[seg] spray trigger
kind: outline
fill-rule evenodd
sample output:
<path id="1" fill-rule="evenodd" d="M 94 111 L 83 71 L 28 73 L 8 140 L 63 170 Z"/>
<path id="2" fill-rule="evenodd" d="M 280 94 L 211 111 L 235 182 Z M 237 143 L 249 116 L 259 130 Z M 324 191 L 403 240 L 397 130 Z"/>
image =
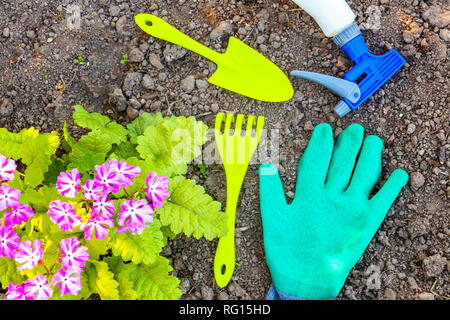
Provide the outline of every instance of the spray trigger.
<path id="1" fill-rule="evenodd" d="M 293 70 L 290 75 L 309 80 L 316 83 L 320 84 L 325 87 L 332 91 L 341 97 L 346 99 L 353 103 L 357 103 L 361 96 L 360 88 L 356 83 L 343 79 L 339 78 L 318 73 L 303 71 Z"/>

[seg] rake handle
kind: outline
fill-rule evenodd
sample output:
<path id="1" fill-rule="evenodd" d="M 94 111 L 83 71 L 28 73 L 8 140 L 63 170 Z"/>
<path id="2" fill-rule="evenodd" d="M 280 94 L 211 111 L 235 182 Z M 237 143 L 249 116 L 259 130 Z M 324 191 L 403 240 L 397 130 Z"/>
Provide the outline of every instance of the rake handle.
<path id="1" fill-rule="evenodd" d="M 152 36 L 172 43 L 178 45 L 205 57 L 212 61 L 216 62 L 221 59 L 221 54 L 205 46 L 189 37 L 159 17 L 149 14 L 142 13 L 135 16 L 135 22 L 143 31 Z"/>
<path id="2" fill-rule="evenodd" d="M 227 227 L 228 231 L 226 235 L 220 238 L 218 244 L 216 251 L 214 263 L 214 273 L 216 281 L 219 287 L 223 288 L 228 284 L 234 272 L 235 264 L 235 219 L 236 211 L 240 188 L 240 186 L 233 185 L 232 187 L 228 188 L 228 182 L 227 185 L 227 200 L 226 205 Z"/>

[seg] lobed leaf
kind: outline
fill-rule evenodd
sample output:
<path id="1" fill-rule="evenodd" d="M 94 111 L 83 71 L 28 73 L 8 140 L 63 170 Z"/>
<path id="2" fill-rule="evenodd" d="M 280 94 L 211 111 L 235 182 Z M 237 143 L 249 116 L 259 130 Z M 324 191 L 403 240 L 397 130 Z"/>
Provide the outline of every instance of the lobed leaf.
<path id="1" fill-rule="evenodd" d="M 23 277 L 20 273 L 14 260 L 14 259 L 1 256 L 0 261 L 0 288 L 6 289 L 9 283 L 19 284 L 23 282 Z"/>
<path id="2" fill-rule="evenodd" d="M 91 131 L 89 134 L 82 136 L 78 142 L 73 146 L 73 150 L 69 157 L 69 162 L 68 169 L 78 168 L 81 173 L 89 172 L 97 165 L 104 163 L 106 158 L 107 153 L 112 149 L 112 145 L 109 141 L 104 134 L 98 131 Z"/>
<path id="3" fill-rule="evenodd" d="M 182 294 L 179 288 L 180 279 L 168 274 L 173 270 L 169 263 L 168 259 L 159 255 L 152 265 L 139 265 L 134 268 L 134 271 L 129 273 L 129 278 L 133 283 L 139 299 L 152 300 L 172 300 L 179 299 Z"/>
<path id="4" fill-rule="evenodd" d="M 137 299 L 148 300 L 168 300 L 179 299 L 182 293 L 179 287 L 179 279 L 169 274 L 173 270 L 168 261 L 168 259 L 159 255 L 151 265 L 141 264 L 126 264 L 114 257 L 107 261 L 112 264 L 111 268 L 115 271 L 116 279 L 120 279 L 124 280 L 122 289 L 124 295 L 134 295 Z M 132 289 L 130 288 L 130 284 L 132 284 Z"/>
<path id="5" fill-rule="evenodd" d="M 153 223 L 150 224 L 150 227 L 145 228 L 141 235 L 134 235 L 129 232 L 119 233 L 114 229 L 110 229 L 111 245 L 114 256 L 115 255 L 121 256 L 124 261 L 131 261 L 136 264 L 140 263 L 151 264 L 156 260 L 159 254 L 166 243 L 166 240 L 160 230 L 161 224 L 157 219 L 154 219 Z"/>
<path id="6" fill-rule="evenodd" d="M 97 260 L 102 255 L 106 255 L 110 247 L 109 238 L 107 237 L 104 239 L 99 240 L 94 237 L 90 240 L 85 240 L 84 235 L 80 241 L 82 246 L 86 246 L 88 249 L 89 255 L 89 259 L 92 260 Z"/>
<path id="7" fill-rule="evenodd" d="M 137 137 L 143 135 L 144 135 L 146 129 L 151 126 L 155 126 L 163 120 L 163 115 L 159 112 L 153 116 L 145 111 L 144 113 L 135 119 L 129 124 L 127 126 L 131 142 L 135 144 L 137 143 Z"/>
<path id="8" fill-rule="evenodd" d="M 117 256 L 112 256 L 114 257 L 109 257 L 104 259 L 105 262 L 107 262 L 110 268 L 114 273 L 114 278 L 119 284 L 119 298 L 122 300 L 133 300 L 137 299 L 137 293 L 134 289 L 133 284 L 129 278 L 129 269 L 130 264 L 125 264 L 121 258 Z"/>
<path id="9" fill-rule="evenodd" d="M 88 261 L 83 271 L 83 276 L 86 276 L 88 279 L 88 285 L 91 291 L 98 294 L 102 300 L 119 300 L 119 293 L 118 289 L 119 283 L 114 279 L 114 275 L 108 267 L 108 263 L 101 261 Z"/>
<path id="10" fill-rule="evenodd" d="M 165 202 L 164 206 L 156 210 L 156 211 L 163 226 L 169 226 L 171 231 L 177 234 L 183 232 L 188 236 L 193 235 L 196 239 L 203 237 L 209 240 L 226 235 L 226 214 L 221 211 L 221 204 L 206 194 L 204 188 L 195 184 L 195 181 L 187 179 L 183 177 L 177 177 L 170 180 L 169 188 L 170 194 L 169 201 Z"/>
<path id="11" fill-rule="evenodd" d="M 76 124 L 82 127 L 90 129 L 94 132 L 98 132 L 102 134 L 106 140 L 113 144 L 117 144 L 121 142 L 125 142 L 127 139 L 127 130 L 121 125 L 114 122 L 111 122 L 109 118 L 105 116 L 98 113 L 92 112 L 93 113 L 88 112 L 80 105 L 76 105 L 74 115 L 73 113 L 73 118 Z"/>
<path id="12" fill-rule="evenodd" d="M 51 157 L 59 146 L 60 143 L 58 133 L 54 131 L 50 133 L 46 133 L 39 135 L 39 131 L 31 127 L 32 128 L 22 130 L 18 133 L 10 133 L 7 129 L 3 128 L 0 129 L 0 153 L 9 158 L 20 160 L 26 165 L 24 182 L 27 187 L 33 188 L 41 184 L 44 179 L 44 175 L 47 171 L 51 163 Z"/>
<path id="13" fill-rule="evenodd" d="M 147 127 L 143 135 L 139 135 L 136 139 L 137 145 L 136 149 L 142 158 L 150 164 L 158 174 L 162 174 L 171 177 L 181 174 L 186 174 L 187 170 L 186 163 L 191 161 L 201 153 L 200 146 L 206 142 L 206 136 L 207 126 L 200 121 L 196 121 L 194 117 L 184 118 L 186 117 L 173 117 L 164 118 L 155 124 Z"/>

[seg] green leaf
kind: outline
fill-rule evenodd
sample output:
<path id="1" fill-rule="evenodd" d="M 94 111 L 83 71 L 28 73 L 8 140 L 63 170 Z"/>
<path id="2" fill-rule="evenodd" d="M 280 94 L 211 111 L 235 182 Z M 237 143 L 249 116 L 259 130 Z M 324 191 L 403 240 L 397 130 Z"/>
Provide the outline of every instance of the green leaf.
<path id="1" fill-rule="evenodd" d="M 133 299 L 150 300 L 172 300 L 179 299 L 182 294 L 179 286 L 180 280 L 169 274 L 173 270 L 169 263 L 168 259 L 158 256 L 151 265 L 139 264 L 126 264 L 116 257 L 106 259 L 114 273 L 117 280 L 120 284 L 119 289 L 123 295 L 124 300 L 128 297 Z M 132 283 L 132 289 L 129 287 Z"/>
<path id="2" fill-rule="evenodd" d="M 52 201 L 60 199 L 64 199 L 64 197 L 60 195 L 55 186 L 47 186 L 45 185 L 37 190 L 33 189 L 28 189 L 21 194 L 20 201 L 22 203 L 30 205 L 36 210 L 34 211 L 43 212 L 47 212 L 49 203 Z"/>
<path id="3" fill-rule="evenodd" d="M 80 242 L 81 242 L 81 245 L 86 246 L 88 249 L 89 255 L 89 259 L 92 260 L 96 260 L 98 259 L 100 255 L 105 255 L 110 247 L 109 242 L 109 236 L 104 239 L 99 240 L 94 237 L 90 240 L 85 240 L 83 236 L 83 238 Z"/>
<path id="4" fill-rule="evenodd" d="M 119 300 L 119 293 L 118 288 L 119 284 L 114 278 L 114 274 L 110 271 L 106 262 L 100 261 L 87 261 L 84 269 L 83 274 L 88 277 L 88 284 L 91 291 L 98 294 L 102 300 Z"/>
<path id="5" fill-rule="evenodd" d="M 34 216 L 30 219 L 26 225 L 25 224 L 26 229 L 22 234 L 18 234 L 21 236 L 21 240 L 30 240 L 39 239 L 45 242 L 45 246 L 49 245 L 48 250 L 53 252 L 45 256 L 44 256 L 47 265 L 52 264 L 51 260 L 53 254 L 53 259 L 57 258 L 56 257 L 56 251 L 52 251 L 52 250 L 58 247 L 59 241 L 66 237 L 70 237 L 69 234 L 62 231 L 57 224 L 53 223 L 50 219 L 49 215 L 45 212 L 36 212 Z M 21 231 L 17 232 L 20 233 Z"/>
<path id="6" fill-rule="evenodd" d="M 121 125 L 114 122 L 110 122 L 102 131 L 109 141 L 116 144 L 127 141 L 127 130 Z"/>
<path id="7" fill-rule="evenodd" d="M 111 121 L 107 116 L 102 115 L 98 113 L 90 113 L 85 110 L 81 105 L 74 106 L 75 110 L 73 114 L 73 118 L 75 123 L 80 126 L 86 128 L 93 130 L 103 128 Z"/>
<path id="8" fill-rule="evenodd" d="M 125 264 L 121 258 L 116 256 L 112 256 L 114 257 L 109 257 L 104 259 L 105 262 L 107 262 L 110 268 L 114 273 L 114 278 L 119 284 L 119 298 L 122 300 L 133 300 L 137 299 L 137 293 L 134 289 L 134 285 L 132 281 L 130 281 L 129 276 L 129 270 L 130 272 L 129 264 Z"/>
<path id="9" fill-rule="evenodd" d="M 111 150 L 112 146 L 111 144 L 101 132 L 97 131 L 91 131 L 89 134 L 82 136 L 78 142 L 73 146 L 73 151 L 69 157 L 69 162 L 68 169 L 78 168 L 80 172 L 88 172 L 93 169 L 95 165 L 98 165 L 104 163 L 106 158 L 107 153 Z"/>
<path id="10" fill-rule="evenodd" d="M 91 131 L 89 134 L 82 136 L 74 147 L 74 154 L 78 151 L 91 151 L 95 153 L 107 153 L 111 148 L 111 144 L 101 132 L 95 131 Z"/>
<path id="11" fill-rule="evenodd" d="M 95 112 L 91 113 L 87 112 L 81 105 L 76 105 L 74 115 L 73 113 L 73 118 L 76 124 L 82 127 L 90 129 L 94 132 L 98 132 L 111 144 L 115 144 L 126 141 L 127 131 L 123 126 L 114 122 L 111 122 L 109 118 L 105 116 Z"/>
<path id="12" fill-rule="evenodd" d="M 4 289 L 6 289 L 9 283 L 20 284 L 23 282 L 23 277 L 20 273 L 15 262 L 12 258 L 11 258 L 4 257 L 0 258 L 0 287 Z"/>
<path id="13" fill-rule="evenodd" d="M 145 136 L 139 136 L 137 140 L 138 142 L 137 150 L 142 158 L 146 160 L 153 169 L 155 171 L 159 174 L 170 176 L 178 174 L 185 174 L 187 171 L 187 167 L 184 161 L 177 159 L 172 159 L 172 149 L 171 142 L 167 140 L 167 136 L 160 133 L 156 127 L 149 127 L 146 131 Z"/>
<path id="14" fill-rule="evenodd" d="M 76 62 L 77 63 L 83 65 L 84 63 L 84 58 L 81 56 L 79 56 Z"/>
<path id="15" fill-rule="evenodd" d="M 183 177 L 177 177 L 170 180 L 169 188 L 170 194 L 169 200 L 160 208 L 156 210 L 163 226 L 169 226 L 172 231 L 177 234 L 183 232 L 188 236 L 193 235 L 194 238 L 204 237 L 209 240 L 226 235 L 226 216 L 224 212 L 221 212 L 221 204 L 206 194 L 203 187 L 195 184 L 195 181 L 187 179 Z"/>
<path id="16" fill-rule="evenodd" d="M 40 184 L 44 180 L 44 175 L 47 171 L 51 163 L 51 157 L 59 146 L 60 142 L 59 137 L 57 132 L 50 133 L 45 133 L 34 139 L 28 139 L 27 142 L 22 151 L 22 161 L 28 166 L 24 172 L 25 176 L 24 183 L 33 188 Z"/>
<path id="17" fill-rule="evenodd" d="M 9 158 L 22 161 L 26 166 L 24 183 L 29 187 L 33 188 L 37 186 L 42 182 L 51 162 L 50 158 L 54 154 L 60 143 L 58 133 L 54 131 L 50 133 L 46 133 L 39 135 L 39 131 L 32 128 L 22 130 L 18 133 L 12 133 L 4 128 L 0 128 L 0 153 Z"/>
<path id="18" fill-rule="evenodd" d="M 161 175 L 162 174 L 170 177 L 181 174 L 186 174 L 187 170 L 186 163 L 191 161 L 201 153 L 200 146 L 206 142 L 206 136 L 207 126 L 200 121 L 196 121 L 194 117 L 184 118 L 186 117 L 166 117 L 155 125 L 146 127 L 144 134 L 137 137 L 137 145 L 136 149 L 142 158 L 147 161 L 154 171 Z"/>
<path id="19" fill-rule="evenodd" d="M 128 56 L 129 55 L 125 54 L 124 53 L 123 58 L 120 62 L 122 64 L 126 64 L 124 63 L 128 62 Z"/>
<path id="20" fill-rule="evenodd" d="M 169 226 L 163 226 L 162 225 L 161 230 L 164 236 L 168 238 L 173 239 L 178 235 L 172 231 Z"/>
<path id="21" fill-rule="evenodd" d="M 65 120 L 63 127 L 63 132 L 64 138 L 63 143 L 64 149 L 68 152 L 70 152 L 76 143 L 75 139 L 71 136 L 68 130 L 67 126 L 67 122 Z"/>
<path id="22" fill-rule="evenodd" d="M 45 185 L 56 184 L 57 180 L 58 177 L 61 172 L 66 171 L 66 167 L 64 163 L 61 159 L 57 158 L 53 158 L 52 157 L 50 167 L 49 165 L 48 170 L 44 175 L 44 183 Z"/>
<path id="23" fill-rule="evenodd" d="M 133 122 L 127 125 L 130 137 L 130 141 L 135 144 L 137 143 L 137 137 L 144 134 L 145 130 L 150 126 L 154 126 L 156 125 L 163 120 L 163 116 L 160 112 L 156 113 L 153 117 L 150 113 L 145 112 L 144 113 L 135 119 L 134 118 Z"/>
<path id="24" fill-rule="evenodd" d="M 134 263 L 141 263 L 150 264 L 154 262 L 166 243 L 166 240 L 160 230 L 161 224 L 156 218 L 150 225 L 150 226 L 144 229 L 143 233 L 141 235 L 135 234 L 134 235 L 129 232 L 119 233 L 114 229 L 110 229 L 111 243 L 114 256 L 115 255 L 120 255 L 124 261 L 131 261 Z"/>
<path id="25" fill-rule="evenodd" d="M 136 145 L 130 142 L 131 141 L 127 141 L 117 145 L 113 145 L 109 159 L 114 158 L 118 160 L 122 160 L 126 161 L 126 159 L 133 157 L 139 157 L 139 153 L 136 150 Z"/>
<path id="26" fill-rule="evenodd" d="M 154 263 L 150 265 L 141 265 L 135 266 L 133 270 L 129 274 L 128 278 L 134 283 L 134 287 L 137 293 L 138 299 L 149 300 L 176 300 L 181 297 L 182 293 L 179 287 L 180 280 L 177 278 L 169 274 L 173 270 L 169 263 L 168 259 L 158 256 Z"/>
<path id="27" fill-rule="evenodd" d="M 199 169 L 201 174 L 206 178 L 207 177 L 206 174 L 206 166 L 202 163 L 198 163 L 198 165 L 197 165 Z"/>
<path id="28" fill-rule="evenodd" d="M 20 174 L 15 174 L 14 179 L 8 182 L 8 185 L 12 188 L 19 190 L 23 193 L 24 191 L 29 189 L 32 190 L 25 185 L 24 180 L 21 176 Z"/>
<path id="29" fill-rule="evenodd" d="M 43 251 L 44 249 L 44 256 L 42 260 L 43 264 L 47 266 L 49 266 L 53 265 L 56 261 L 58 257 L 60 246 L 59 241 L 61 241 L 64 237 L 68 236 L 62 232 L 60 232 L 58 237 L 53 234 L 49 234 L 51 235 L 45 239 L 44 244 Z"/>

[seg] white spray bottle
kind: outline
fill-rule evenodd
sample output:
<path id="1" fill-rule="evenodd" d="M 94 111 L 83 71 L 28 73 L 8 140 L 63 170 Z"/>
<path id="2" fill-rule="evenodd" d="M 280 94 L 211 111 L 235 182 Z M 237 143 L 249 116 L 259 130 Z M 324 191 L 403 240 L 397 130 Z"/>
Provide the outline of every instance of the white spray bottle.
<path id="1" fill-rule="evenodd" d="M 369 49 L 364 41 L 359 28 L 355 22 L 356 16 L 348 5 L 345 0 L 292 0 L 315 19 L 324 33 L 328 37 L 333 37 L 333 41 L 342 49 L 343 49 L 355 64 L 346 74 L 343 79 L 315 73 L 295 70 L 291 72 L 292 75 L 313 81 L 323 85 L 331 90 L 343 98 L 343 100 L 337 104 L 334 110 L 340 117 L 357 108 L 365 101 L 398 71 L 406 62 L 404 58 L 394 49 L 383 55 L 377 56 L 370 53 Z"/>

